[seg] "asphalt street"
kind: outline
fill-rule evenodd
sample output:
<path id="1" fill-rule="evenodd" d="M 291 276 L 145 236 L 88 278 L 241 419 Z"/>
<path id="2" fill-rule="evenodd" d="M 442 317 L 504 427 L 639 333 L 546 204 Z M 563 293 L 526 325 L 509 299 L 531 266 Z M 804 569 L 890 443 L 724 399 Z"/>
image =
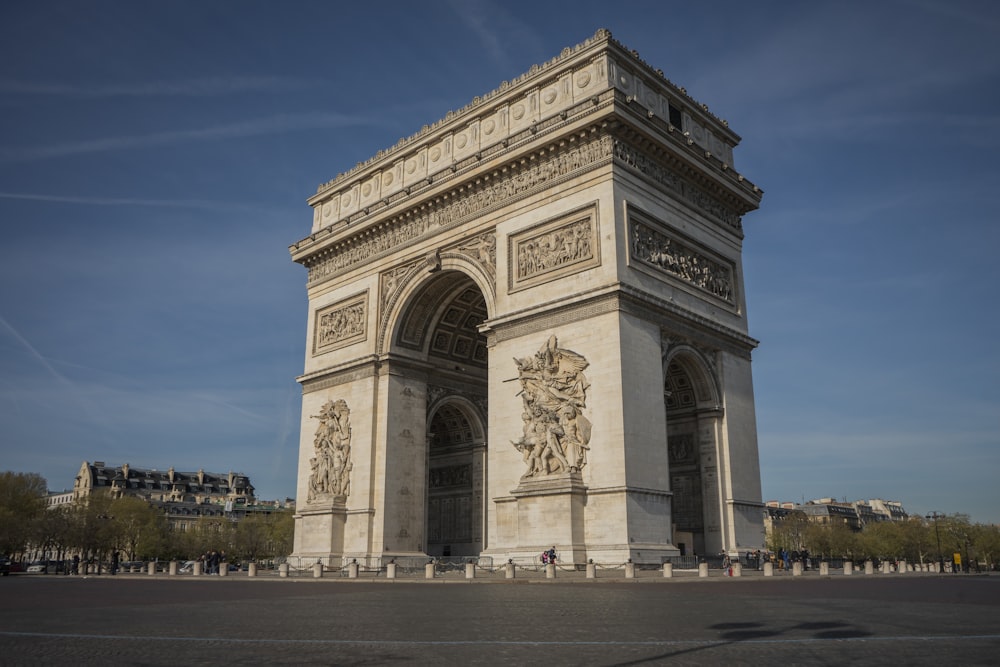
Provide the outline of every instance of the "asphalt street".
<path id="1" fill-rule="evenodd" d="M 996 665 L 1000 659 L 1000 576 L 901 576 L 646 580 L 401 581 L 219 578 L 23 576 L 0 579 L 0 665 L 396 665 L 635 665 L 658 664 L 699 665 Z"/>

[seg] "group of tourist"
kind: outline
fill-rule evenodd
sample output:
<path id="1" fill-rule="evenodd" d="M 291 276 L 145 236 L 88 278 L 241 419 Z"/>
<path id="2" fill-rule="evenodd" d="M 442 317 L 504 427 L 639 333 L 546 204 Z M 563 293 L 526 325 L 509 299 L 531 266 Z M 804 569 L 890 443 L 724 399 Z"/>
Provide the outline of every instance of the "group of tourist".
<path id="1" fill-rule="evenodd" d="M 220 564 L 227 564 L 226 556 L 224 551 L 214 551 L 203 554 L 197 559 L 202 565 L 202 572 L 206 574 L 219 574 Z"/>

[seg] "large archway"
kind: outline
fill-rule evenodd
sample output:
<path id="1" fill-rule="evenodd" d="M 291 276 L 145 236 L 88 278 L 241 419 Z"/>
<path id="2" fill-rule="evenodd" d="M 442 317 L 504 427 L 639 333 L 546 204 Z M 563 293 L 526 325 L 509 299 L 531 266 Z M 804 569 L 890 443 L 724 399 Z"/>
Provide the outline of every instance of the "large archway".
<path id="1" fill-rule="evenodd" d="M 667 425 L 667 441 L 673 502 L 674 542 L 683 556 L 715 554 L 721 547 L 721 536 L 719 531 L 718 464 L 716 457 L 715 427 L 719 417 L 718 396 L 707 365 L 698 353 L 692 350 L 681 350 L 670 356 L 665 365 L 664 396 Z"/>
<path id="2" fill-rule="evenodd" d="M 426 380 L 426 481 L 423 501 L 425 553 L 443 559 L 477 557 L 485 547 L 487 414 L 486 401 L 488 388 L 487 341 L 479 329 L 488 316 L 486 298 L 473 279 L 460 271 L 448 270 L 437 273 L 413 286 L 398 319 L 390 356 L 407 357 L 420 361 L 419 365 L 403 371 Z"/>

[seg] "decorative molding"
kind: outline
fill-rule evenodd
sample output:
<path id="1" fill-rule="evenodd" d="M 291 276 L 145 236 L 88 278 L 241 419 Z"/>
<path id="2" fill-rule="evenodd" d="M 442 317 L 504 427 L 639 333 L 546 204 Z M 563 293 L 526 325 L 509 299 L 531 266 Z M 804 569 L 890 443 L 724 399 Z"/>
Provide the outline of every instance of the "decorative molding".
<path id="1" fill-rule="evenodd" d="M 314 438 L 314 457 L 310 459 L 310 467 L 311 471 L 308 483 L 307 503 L 312 504 L 335 503 L 342 504 L 350 494 L 350 473 L 353 467 L 351 459 L 351 441 L 350 410 L 343 399 L 326 402 L 319 415 L 311 416 L 321 421 Z"/>
<path id="2" fill-rule="evenodd" d="M 740 215 L 728 207 L 704 189 L 683 178 L 678 169 L 669 167 L 631 143 L 621 138 L 615 138 L 613 149 L 615 161 L 620 164 L 644 176 L 665 191 L 675 196 L 680 200 L 721 222 L 742 237 L 742 224 Z"/>
<path id="3" fill-rule="evenodd" d="M 373 377 L 378 373 L 378 362 L 371 357 L 367 357 L 358 363 L 352 362 L 349 367 L 335 370 L 328 369 L 320 374 L 297 378 L 301 385 L 303 395 Z"/>
<path id="4" fill-rule="evenodd" d="M 368 290 L 316 311 L 315 316 L 313 351 L 313 356 L 367 340 Z"/>
<path id="5" fill-rule="evenodd" d="M 585 132 L 579 139 L 553 155 L 548 148 L 541 149 L 535 154 L 496 170 L 433 200 L 399 215 L 375 228 L 369 229 L 301 261 L 308 267 L 308 282 L 310 287 L 381 255 L 412 244 L 419 239 L 484 215 L 521 198 L 574 177 L 581 172 L 611 161 L 612 139 L 607 135 L 594 138 Z"/>
<path id="6" fill-rule="evenodd" d="M 736 271 L 733 263 L 720 257 L 661 222 L 645 214 L 641 214 L 630 205 L 627 210 L 628 243 L 630 264 L 659 277 L 669 276 L 725 302 L 732 307 L 736 308 Z"/>
<path id="7" fill-rule="evenodd" d="M 599 232 L 597 207 L 596 203 L 519 232 L 508 237 L 509 291 L 514 292 L 600 265 Z"/>

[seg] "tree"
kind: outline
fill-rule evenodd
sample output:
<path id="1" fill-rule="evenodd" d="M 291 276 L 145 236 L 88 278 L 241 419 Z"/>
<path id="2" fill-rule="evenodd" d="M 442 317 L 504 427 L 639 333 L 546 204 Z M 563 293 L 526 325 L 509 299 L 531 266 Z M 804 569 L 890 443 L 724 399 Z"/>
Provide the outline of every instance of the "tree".
<path id="1" fill-rule="evenodd" d="M 133 497 L 122 497 L 113 501 L 109 507 L 116 548 L 125 553 L 126 559 L 131 561 L 159 556 L 165 540 L 165 520 L 163 515 L 141 498 Z"/>
<path id="2" fill-rule="evenodd" d="M 45 500 L 47 493 L 47 481 L 38 473 L 20 473 L 5 471 L 0 473 L 0 554 L 9 554 L 22 553 L 30 542 L 33 530 L 32 523 L 45 512 Z"/>

